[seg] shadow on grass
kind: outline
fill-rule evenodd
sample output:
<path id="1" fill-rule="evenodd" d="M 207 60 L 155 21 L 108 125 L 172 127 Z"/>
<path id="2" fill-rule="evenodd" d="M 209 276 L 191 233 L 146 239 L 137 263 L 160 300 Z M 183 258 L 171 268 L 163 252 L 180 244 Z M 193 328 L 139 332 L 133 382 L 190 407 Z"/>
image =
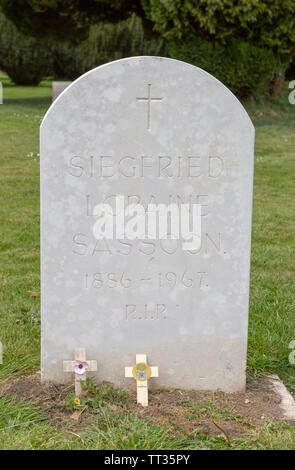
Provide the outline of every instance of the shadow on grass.
<path id="1" fill-rule="evenodd" d="M 51 103 L 52 100 L 50 96 L 40 96 L 42 97 L 34 96 L 30 97 L 23 98 L 6 98 L 5 100 L 5 104 L 11 105 L 24 104 L 29 105 L 27 104 L 33 105 L 37 104 L 39 105 Z"/>
<path id="2" fill-rule="evenodd" d="M 43 80 L 38 86 L 24 85 L 17 85 L 12 82 L 8 77 L 0 73 L 0 81 L 3 86 L 3 104 L 6 106 L 24 106 L 32 108 L 36 108 L 43 107 L 48 108 L 52 102 L 51 89 L 51 80 Z"/>
<path id="3" fill-rule="evenodd" d="M 38 97 L 16 98 L 5 98 L 4 96 L 4 103 L 2 103 L 6 106 L 28 106 L 32 108 L 48 107 L 51 105 L 52 101 L 51 97 Z"/>

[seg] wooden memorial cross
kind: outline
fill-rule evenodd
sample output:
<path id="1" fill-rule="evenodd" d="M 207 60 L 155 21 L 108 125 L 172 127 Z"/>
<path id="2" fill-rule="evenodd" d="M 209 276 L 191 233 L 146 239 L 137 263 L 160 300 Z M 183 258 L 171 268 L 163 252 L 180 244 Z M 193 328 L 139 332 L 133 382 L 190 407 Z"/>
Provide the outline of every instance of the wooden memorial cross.
<path id="1" fill-rule="evenodd" d="M 136 354 L 136 362 L 135 366 L 131 367 L 125 367 L 125 377 L 129 378 L 133 377 L 137 382 L 137 402 L 143 406 L 148 406 L 148 379 L 151 377 L 159 377 L 159 372 L 158 367 L 150 367 L 147 363 L 147 358 L 146 354 Z"/>
<path id="2" fill-rule="evenodd" d="M 75 393 L 78 398 L 82 391 L 80 381 L 86 381 L 86 371 L 97 371 L 97 360 L 86 360 L 86 350 L 83 348 L 79 348 L 75 350 L 75 360 L 63 361 L 63 367 L 65 372 L 75 372 Z"/>

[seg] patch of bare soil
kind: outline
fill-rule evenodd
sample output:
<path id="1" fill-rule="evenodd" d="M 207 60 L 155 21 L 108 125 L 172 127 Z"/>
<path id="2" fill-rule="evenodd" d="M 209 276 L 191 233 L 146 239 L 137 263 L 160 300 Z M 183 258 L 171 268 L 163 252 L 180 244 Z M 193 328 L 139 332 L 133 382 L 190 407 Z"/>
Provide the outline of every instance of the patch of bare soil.
<path id="1" fill-rule="evenodd" d="M 73 387 L 68 385 L 57 385 L 51 382 L 45 383 L 41 383 L 40 378 L 36 375 L 30 376 L 5 382 L 1 387 L 0 383 L 0 395 L 7 395 L 12 396 L 19 400 L 34 402 L 53 420 L 55 424 L 61 423 L 70 416 L 70 413 L 65 410 L 62 404 L 67 394 L 73 391 Z"/>
<path id="2" fill-rule="evenodd" d="M 237 393 L 229 394 L 222 392 L 189 391 L 177 390 L 158 390 L 149 392 L 149 408 L 143 408 L 136 404 L 136 392 L 129 392 L 130 408 L 122 408 L 126 413 L 131 412 L 136 413 L 140 416 L 151 419 L 154 423 L 171 426 L 177 431 L 191 432 L 197 429 L 209 435 L 217 435 L 224 434 L 227 439 L 243 436 L 255 428 L 259 428 L 271 420 L 285 422 L 280 406 L 280 399 L 272 390 L 268 381 L 261 379 L 249 379 L 245 393 Z M 69 420 L 71 414 L 63 405 L 66 395 L 73 391 L 73 387 L 68 385 L 42 384 L 38 376 L 32 376 L 6 382 L 0 388 L 0 394 L 14 396 L 18 399 L 36 402 L 57 426 Z M 91 412 L 81 414 L 82 423 L 89 420 Z"/>
<path id="3" fill-rule="evenodd" d="M 240 437 L 248 433 L 253 429 L 261 428 L 266 422 L 273 421 L 286 422 L 280 407 L 280 397 L 274 393 L 268 381 L 261 379 L 248 379 L 246 393 L 233 393 L 173 390 L 149 392 L 149 407 L 143 410 L 138 407 L 139 411 L 145 416 L 151 417 L 154 421 L 163 424 L 174 424 L 189 432 L 200 429 L 205 433 L 211 435 L 219 435 L 223 433 L 228 438 Z M 295 422 L 288 422 L 294 426 Z"/>

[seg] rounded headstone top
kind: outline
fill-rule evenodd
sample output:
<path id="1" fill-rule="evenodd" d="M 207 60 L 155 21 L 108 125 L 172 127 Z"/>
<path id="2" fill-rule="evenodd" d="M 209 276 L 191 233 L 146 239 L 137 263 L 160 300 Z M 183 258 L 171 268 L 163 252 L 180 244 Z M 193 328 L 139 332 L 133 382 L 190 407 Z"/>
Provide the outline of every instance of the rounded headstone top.
<path id="1" fill-rule="evenodd" d="M 169 58 L 153 56 L 136 56 L 107 63 L 92 69 L 78 78 L 61 93 L 51 106 L 43 119 L 41 127 L 45 125 L 47 120 L 55 110 L 60 108 L 63 104 L 68 105 L 68 100 L 79 102 L 89 96 L 94 107 L 103 100 L 113 106 L 121 103 L 125 106 L 123 91 L 128 95 L 126 88 L 136 89 L 135 83 L 146 82 L 147 86 L 142 88 L 142 98 L 148 97 L 149 90 L 152 102 L 157 96 L 152 93 L 161 86 L 169 87 L 174 90 L 174 103 L 180 111 L 186 100 L 202 107 L 209 98 L 211 105 L 215 105 L 216 114 L 223 113 L 237 114 L 239 120 L 242 119 L 254 132 L 254 128 L 250 118 L 243 106 L 237 98 L 228 88 L 212 75 L 198 67 L 185 62 Z M 166 113 L 170 113 L 171 103 Z M 150 84 L 150 90 L 146 89 Z"/>

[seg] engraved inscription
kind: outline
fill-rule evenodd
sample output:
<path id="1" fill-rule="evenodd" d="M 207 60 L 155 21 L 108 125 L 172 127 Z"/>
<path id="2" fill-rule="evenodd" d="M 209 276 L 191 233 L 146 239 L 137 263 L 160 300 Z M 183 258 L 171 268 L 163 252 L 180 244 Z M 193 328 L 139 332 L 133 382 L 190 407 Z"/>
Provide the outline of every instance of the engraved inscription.
<path id="1" fill-rule="evenodd" d="M 146 285 L 150 287 L 159 289 L 166 288 L 173 288 L 177 286 L 185 288 L 192 288 L 205 289 L 209 287 L 208 282 L 208 273 L 204 271 L 200 271 L 190 274 L 185 271 L 177 273 L 172 271 L 168 272 L 164 272 L 154 273 L 149 277 L 139 274 L 137 278 L 132 278 L 124 272 L 118 273 L 111 272 L 103 273 L 105 272 L 85 273 L 85 280 L 84 284 L 86 289 L 99 289 L 106 287 L 111 289 L 116 288 L 120 288 L 128 289 L 134 287 L 139 287 L 142 285 Z"/>
<path id="2" fill-rule="evenodd" d="M 66 170 L 70 176 L 74 177 L 76 180 L 82 177 L 109 179 L 118 177 L 132 179 L 141 179 L 152 177 L 161 179 L 178 178 L 188 178 L 192 180 L 196 180 L 205 176 L 210 180 L 215 180 L 225 175 L 225 164 L 224 159 L 219 156 L 193 155 L 150 155 L 147 153 L 144 155 L 125 155 L 116 157 L 111 155 L 98 155 L 86 156 L 76 155 L 69 158 Z"/>
<path id="3" fill-rule="evenodd" d="M 72 253 L 76 255 L 83 256 L 89 255 L 93 256 L 108 255 L 110 256 L 118 254 L 124 256 L 128 256 L 133 252 L 140 253 L 148 257 L 156 254 L 159 252 L 169 256 L 175 255 L 181 251 L 185 256 L 196 255 L 202 253 L 216 253 L 222 256 L 226 253 L 223 246 L 223 238 L 220 232 L 214 234 L 206 232 L 202 237 L 200 249 L 196 250 L 187 250 L 183 253 L 181 240 L 177 239 L 149 240 L 106 240 L 108 239 L 95 240 L 83 233 L 74 233 L 72 240 Z"/>
<path id="4" fill-rule="evenodd" d="M 141 307 L 135 304 L 125 304 L 125 310 L 124 314 L 125 320 L 158 320 L 167 318 L 167 308 L 166 304 L 160 303 L 155 304 L 145 304 Z"/>

